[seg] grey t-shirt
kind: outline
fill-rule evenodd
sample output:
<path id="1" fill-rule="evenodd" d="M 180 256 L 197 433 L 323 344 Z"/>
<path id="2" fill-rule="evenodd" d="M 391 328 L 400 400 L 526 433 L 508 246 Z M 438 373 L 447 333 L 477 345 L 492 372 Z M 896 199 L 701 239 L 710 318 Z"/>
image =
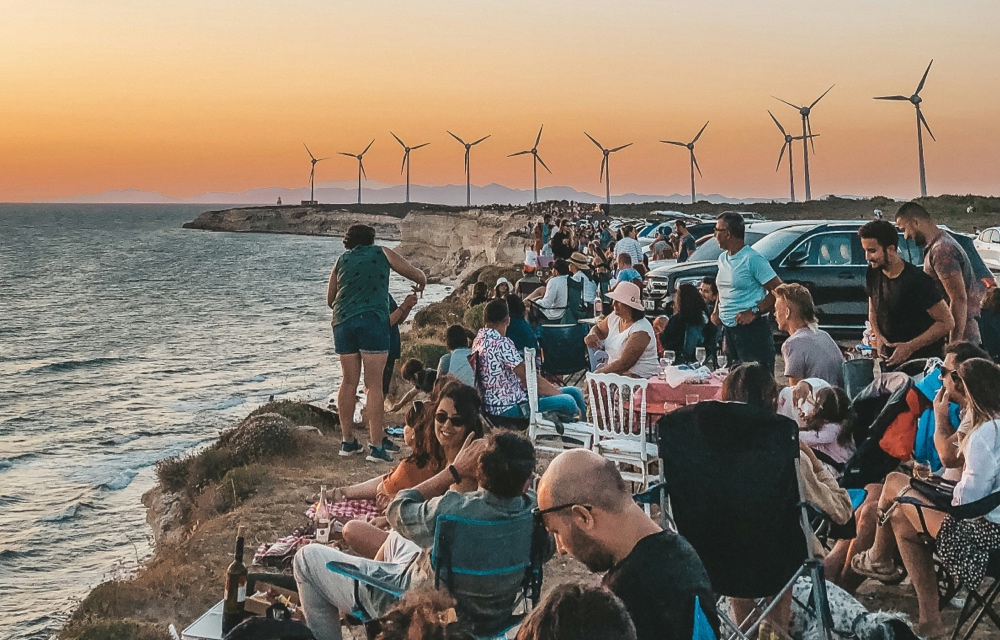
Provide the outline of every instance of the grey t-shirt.
<path id="1" fill-rule="evenodd" d="M 967 295 L 966 306 L 966 325 L 964 339 L 979 345 L 981 341 L 977 319 L 980 314 L 980 306 L 985 287 L 974 275 L 967 253 L 949 233 L 943 231 L 937 239 L 926 247 L 923 267 L 925 272 L 933 279 L 940 294 L 947 300 L 948 299 L 941 280 L 960 272 L 963 279 Z"/>
<path id="2" fill-rule="evenodd" d="M 808 378 L 819 378 L 835 386 L 843 387 L 843 355 L 835 341 L 825 331 L 804 327 L 792 334 L 783 344 L 782 353 L 785 363 L 784 375 L 799 379 Z"/>

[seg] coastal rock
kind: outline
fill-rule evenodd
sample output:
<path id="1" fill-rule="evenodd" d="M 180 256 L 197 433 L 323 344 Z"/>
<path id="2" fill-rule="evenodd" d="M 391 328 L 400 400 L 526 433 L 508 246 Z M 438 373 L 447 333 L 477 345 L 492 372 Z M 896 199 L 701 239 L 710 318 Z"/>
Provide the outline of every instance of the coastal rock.
<path id="1" fill-rule="evenodd" d="M 402 216 L 385 213 L 360 213 L 339 205 L 316 205 L 312 206 L 246 207 L 204 212 L 193 221 L 184 224 L 182 228 L 215 231 L 273 233 L 324 236 L 342 236 L 352 224 L 367 224 L 374 227 L 379 238 L 386 240 L 396 240 L 400 238 L 398 224 Z"/>
<path id="2" fill-rule="evenodd" d="M 425 211 L 409 214 L 400 224 L 401 242 L 396 250 L 411 263 L 425 271 L 430 278 L 452 284 L 460 282 L 471 272 L 487 264 L 514 265 L 521 264 L 524 257 L 524 249 L 529 240 L 526 229 L 532 218 L 525 209 L 507 209 L 490 208 L 455 211 Z"/>
<path id="3" fill-rule="evenodd" d="M 187 534 L 185 518 L 189 507 L 182 493 L 164 492 L 160 486 L 156 486 L 142 495 L 142 503 L 147 509 L 146 520 L 152 531 L 157 546 L 173 546 L 183 542 Z"/>
<path id="4" fill-rule="evenodd" d="M 217 446 L 230 449 L 235 465 L 243 465 L 256 460 L 286 453 L 295 445 L 290 436 L 294 426 L 290 420 L 277 413 L 264 413 L 250 416 L 232 429 L 221 434 Z"/>

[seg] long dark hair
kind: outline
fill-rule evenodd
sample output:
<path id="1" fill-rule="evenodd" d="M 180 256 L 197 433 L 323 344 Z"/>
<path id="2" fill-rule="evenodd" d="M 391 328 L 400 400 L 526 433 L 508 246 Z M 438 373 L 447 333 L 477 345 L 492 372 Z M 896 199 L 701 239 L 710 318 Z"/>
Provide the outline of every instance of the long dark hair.
<path id="1" fill-rule="evenodd" d="M 437 439 L 434 426 L 435 415 L 442 399 L 447 398 L 453 401 L 457 413 L 463 420 L 466 433 L 471 432 L 475 434 L 474 439 L 482 438 L 485 430 L 481 415 L 481 401 L 478 391 L 460 382 L 454 377 L 448 375 L 441 378 L 445 381 L 438 389 L 436 395 L 432 395 L 431 401 L 425 404 L 423 418 L 429 427 L 425 436 L 425 447 L 430 454 L 431 459 L 443 467 L 447 459 L 444 449 Z"/>
<path id="2" fill-rule="evenodd" d="M 705 303 L 698 290 L 693 284 L 687 283 L 682 283 L 677 287 L 675 307 L 676 311 L 687 325 L 697 325 L 704 324 L 707 313 Z"/>
<path id="3" fill-rule="evenodd" d="M 731 371 L 723 383 L 722 388 L 722 400 L 742 402 L 755 407 L 762 408 L 774 412 L 777 404 L 778 390 L 773 374 L 762 365 L 756 362 L 748 362 L 740 365 Z"/>
<path id="4" fill-rule="evenodd" d="M 850 400 L 845 390 L 839 387 L 824 387 L 814 393 L 816 410 L 806 420 L 804 426 L 806 430 L 819 432 L 827 423 L 835 423 L 841 426 L 837 439 L 838 444 L 845 445 L 852 441 L 853 420 L 850 420 Z"/>

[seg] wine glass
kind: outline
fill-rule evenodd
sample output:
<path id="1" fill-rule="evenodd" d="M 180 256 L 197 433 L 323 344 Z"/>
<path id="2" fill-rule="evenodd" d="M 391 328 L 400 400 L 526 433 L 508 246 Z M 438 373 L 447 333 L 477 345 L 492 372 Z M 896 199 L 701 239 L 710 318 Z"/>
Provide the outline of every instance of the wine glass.
<path id="1" fill-rule="evenodd" d="M 717 362 L 719 370 L 726 370 L 728 362 L 728 357 L 724 354 L 718 354 L 717 357 Z"/>
<path id="2" fill-rule="evenodd" d="M 672 366 L 675 361 L 676 357 L 675 351 L 670 350 L 666 350 L 664 354 L 663 360 L 667 360 L 667 366 Z"/>
<path id="3" fill-rule="evenodd" d="M 703 365 L 707 357 L 707 352 L 705 347 L 697 347 L 695 353 L 695 357 L 698 362 L 700 366 Z"/>

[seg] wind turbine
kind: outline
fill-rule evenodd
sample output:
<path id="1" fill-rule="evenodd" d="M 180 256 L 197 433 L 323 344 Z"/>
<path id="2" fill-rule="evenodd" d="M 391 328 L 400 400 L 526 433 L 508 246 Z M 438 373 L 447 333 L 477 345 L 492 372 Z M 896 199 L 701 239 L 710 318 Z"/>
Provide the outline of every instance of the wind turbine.
<path id="1" fill-rule="evenodd" d="M 787 148 L 789 155 L 789 161 L 788 161 L 790 177 L 790 198 L 791 202 L 796 203 L 794 186 L 793 153 L 792 142 L 797 140 L 804 139 L 800 136 L 794 137 L 788 134 L 773 114 L 769 111 L 767 111 L 784 137 L 784 142 L 780 152 L 778 162 L 776 168 L 776 172 L 780 167 L 780 163 Z M 818 137 L 819 133 L 814 135 L 809 137 Z"/>
<path id="2" fill-rule="evenodd" d="M 601 172 L 600 179 L 605 181 L 606 187 L 606 202 L 609 213 L 610 211 L 611 200 L 610 195 L 610 163 L 609 158 L 610 154 L 619 151 L 632 145 L 634 143 L 630 143 L 609 149 L 602 146 L 596 139 L 586 132 L 584 132 L 587 137 L 603 152 L 603 157 L 601 165 Z"/>
<path id="3" fill-rule="evenodd" d="M 406 173 L 406 203 L 410 203 L 410 166 L 409 157 L 410 151 L 421 148 L 430 144 L 431 143 L 424 143 L 413 147 L 409 147 L 395 134 L 390 131 L 390 133 L 404 149 L 404 153 L 401 168 L 401 175 L 405 167 Z"/>
<path id="4" fill-rule="evenodd" d="M 531 149 L 509 154 L 508 157 L 529 154 L 533 155 L 533 200 L 536 205 L 538 201 L 537 190 L 537 167 L 539 162 L 551 175 L 551 171 L 538 154 L 537 148 L 542 134 L 543 124 L 540 128 L 533 147 Z"/>
<path id="5" fill-rule="evenodd" d="M 672 141 L 661 140 L 660 143 L 670 144 L 687 148 L 690 154 L 691 192 L 692 204 L 696 203 L 696 194 L 695 171 L 697 169 L 698 174 L 703 177 L 694 152 L 695 145 L 710 122 L 708 120 L 691 142 L 687 143 Z"/>
<path id="6" fill-rule="evenodd" d="M 452 132 L 447 131 L 450 135 L 462 144 L 465 148 L 465 157 L 464 164 L 467 181 L 467 206 L 471 206 L 471 183 L 470 160 L 470 152 L 472 147 L 482 142 L 491 136 L 490 134 L 470 143 L 467 143 Z"/>
<path id="7" fill-rule="evenodd" d="M 355 154 L 344 152 L 338 152 L 341 155 L 357 158 L 359 166 L 358 181 L 358 204 L 361 204 L 362 200 L 362 175 L 367 180 L 367 176 L 363 166 L 363 156 L 370 148 L 376 139 L 373 139 L 365 149 L 359 154 Z"/>
<path id="8" fill-rule="evenodd" d="M 919 95 L 923 88 L 933 61 L 933 58 L 924 73 L 913 95 L 908 97 L 901 95 L 877 97 L 873 99 L 881 100 L 908 101 L 914 105 L 916 111 L 919 164 L 920 187 L 921 197 L 926 197 L 927 193 L 926 186 L 925 168 L 923 150 L 922 127 L 926 129 L 932 140 L 936 140 L 921 110 L 922 99 Z"/>
<path id="9" fill-rule="evenodd" d="M 304 146 L 311 159 L 310 184 L 310 203 L 315 203 L 314 192 L 314 185 L 315 165 L 321 161 L 327 159 L 327 157 L 316 159 L 304 142 Z"/>
<path id="10" fill-rule="evenodd" d="M 832 86 L 808 106 L 800 107 L 775 96 L 772 97 L 798 110 L 802 118 L 802 136 L 798 139 L 801 139 L 803 144 L 803 160 L 805 181 L 806 201 L 811 200 L 811 187 L 809 169 L 809 146 L 812 146 L 813 153 L 815 153 L 815 148 L 812 139 L 811 122 L 810 117 L 811 111 L 816 105 L 836 85 L 830 85 Z"/>

